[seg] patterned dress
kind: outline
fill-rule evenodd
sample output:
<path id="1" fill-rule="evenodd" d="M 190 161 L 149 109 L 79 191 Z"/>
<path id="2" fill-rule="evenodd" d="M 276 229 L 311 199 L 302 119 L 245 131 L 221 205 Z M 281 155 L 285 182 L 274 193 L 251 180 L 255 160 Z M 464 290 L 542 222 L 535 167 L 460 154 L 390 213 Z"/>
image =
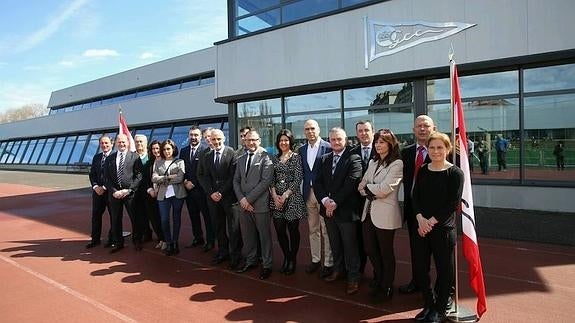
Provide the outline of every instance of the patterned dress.
<path id="1" fill-rule="evenodd" d="M 300 188 L 303 178 L 303 173 L 301 159 L 297 153 L 293 153 L 291 157 L 283 163 L 277 158 L 273 158 L 274 166 L 274 179 L 272 186 L 276 191 L 276 195 L 281 195 L 289 189 L 293 192 L 292 193 L 284 204 L 283 209 L 279 210 L 276 209 L 273 199 L 270 194 L 270 205 L 271 213 L 274 218 L 281 218 L 289 221 L 303 218 L 306 214 L 306 206 Z"/>

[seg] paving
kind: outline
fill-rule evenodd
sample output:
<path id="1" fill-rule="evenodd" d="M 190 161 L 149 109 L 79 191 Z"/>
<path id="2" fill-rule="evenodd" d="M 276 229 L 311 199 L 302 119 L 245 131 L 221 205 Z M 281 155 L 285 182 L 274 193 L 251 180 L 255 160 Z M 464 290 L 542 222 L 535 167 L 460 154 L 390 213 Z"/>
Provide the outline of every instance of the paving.
<path id="1" fill-rule="evenodd" d="M 371 269 L 367 269 L 358 295 L 346 296 L 344 282 L 325 283 L 315 275 L 306 274 L 303 270 L 309 259 L 306 222 L 301 224 L 302 241 L 296 274 L 285 276 L 277 272 L 281 262 L 279 247 L 274 239 L 274 271 L 269 280 L 261 281 L 256 270 L 243 274 L 237 274 L 227 269 L 227 264 L 212 266 L 210 262 L 212 255 L 196 248 L 184 250 L 176 257 L 166 257 L 149 243 L 139 253 L 129 246 L 117 254 L 111 254 L 101 246 L 87 251 L 84 247 L 89 240 L 91 199 L 87 175 L 79 175 L 0 171 L 0 277 L 3 292 L 0 298 L 0 322 L 225 322 L 410 322 L 421 306 L 421 296 L 395 294 L 391 301 L 378 305 L 368 303 L 368 285 Z M 508 240 L 482 238 L 480 242 L 488 299 L 488 311 L 480 322 L 574 322 L 575 315 L 575 247 Z M 406 230 L 398 230 L 395 242 L 397 264 L 396 285 L 406 282 L 410 274 L 408 237 Z M 468 309 L 474 309 L 475 299 L 468 286 L 467 267 L 459 253 L 458 274 L 460 305 Z M 191 227 L 184 207 L 181 244 L 191 241 Z"/>

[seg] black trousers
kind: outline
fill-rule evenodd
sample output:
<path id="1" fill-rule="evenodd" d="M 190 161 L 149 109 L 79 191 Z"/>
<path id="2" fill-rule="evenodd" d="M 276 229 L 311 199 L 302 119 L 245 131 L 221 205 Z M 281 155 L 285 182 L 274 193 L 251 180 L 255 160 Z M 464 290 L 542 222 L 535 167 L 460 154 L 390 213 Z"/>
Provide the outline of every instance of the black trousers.
<path id="1" fill-rule="evenodd" d="M 276 233 L 277 238 L 285 258 L 295 260 L 298 252 L 300 243 L 299 220 L 297 219 L 288 221 L 288 220 L 280 218 L 274 218 L 273 221 Z"/>
<path id="2" fill-rule="evenodd" d="M 434 307 L 438 312 L 442 313 L 446 310 L 449 297 L 451 293 L 454 280 L 454 251 L 456 235 L 455 230 L 446 228 L 436 227 L 424 237 L 418 236 L 415 240 L 414 250 L 415 254 L 416 280 L 418 286 L 421 290 L 423 295 L 426 307 Z M 434 260 L 437 274 L 435 292 L 431 285 L 430 268 L 431 256 Z"/>
<path id="3" fill-rule="evenodd" d="M 152 237 L 152 229 L 159 241 L 164 241 L 163 231 L 162 231 L 157 198 L 152 198 L 146 191 L 137 191 L 135 196 L 136 200 L 135 204 L 136 210 L 136 217 L 139 221 L 138 225 L 140 229 L 139 230 L 143 237 Z M 149 228 L 151 224 L 152 228 Z"/>
<path id="4" fill-rule="evenodd" d="M 204 236 L 200 215 L 202 216 L 204 223 L 206 234 L 206 241 L 210 243 L 215 243 L 215 236 L 206 198 L 206 194 L 202 190 L 195 186 L 192 190 L 187 191 L 186 204 L 191 224 L 194 239 L 203 240 Z"/>
<path id="5" fill-rule="evenodd" d="M 135 200 L 134 192 L 122 199 L 115 199 L 110 192 L 109 197 L 110 208 L 112 215 L 112 234 L 114 243 L 120 245 L 124 245 L 123 230 L 123 209 L 125 208 L 130 218 L 132 229 L 132 242 L 142 242 L 142 237 L 141 226 L 139 225 L 135 207 L 136 198 Z"/>
<path id="6" fill-rule="evenodd" d="M 341 272 L 347 271 L 347 278 L 348 282 L 355 282 L 359 281 L 361 277 L 360 271 L 360 260 L 357 233 L 357 221 L 343 222 L 336 222 L 333 217 L 331 218 L 325 218 L 326 227 L 334 260 L 334 271 Z"/>
<path id="7" fill-rule="evenodd" d="M 222 257 L 230 257 L 231 261 L 239 261 L 241 258 L 241 252 L 243 245 L 239 220 L 239 214 L 234 210 L 234 206 L 214 202 L 207 196 L 207 202 L 211 219 L 213 230 L 218 243 L 218 249 L 217 256 Z"/>
<path id="8" fill-rule="evenodd" d="M 375 227 L 369 215 L 368 215 L 362 224 L 364 244 L 368 256 L 374 268 L 374 279 L 377 283 L 378 287 L 387 288 L 392 287 L 395 277 L 396 261 L 394 251 L 394 242 L 395 230 L 388 230 Z"/>
<path id="9" fill-rule="evenodd" d="M 108 200 L 108 194 L 98 195 L 93 190 L 92 195 L 92 204 L 91 227 L 91 240 L 94 242 L 100 242 L 101 238 L 102 224 L 102 218 L 107 208 L 108 211 L 108 215 L 110 223 L 110 228 L 108 232 L 108 241 L 112 241 L 112 218 Z"/>

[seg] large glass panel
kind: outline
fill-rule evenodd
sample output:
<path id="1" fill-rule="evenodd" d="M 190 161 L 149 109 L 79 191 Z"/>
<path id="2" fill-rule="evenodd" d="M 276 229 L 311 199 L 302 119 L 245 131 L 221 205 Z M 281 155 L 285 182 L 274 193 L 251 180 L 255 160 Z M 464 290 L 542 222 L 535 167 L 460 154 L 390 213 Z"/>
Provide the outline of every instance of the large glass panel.
<path id="1" fill-rule="evenodd" d="M 271 10 L 241 19 L 237 21 L 236 35 L 242 35 L 274 26 L 279 25 L 280 23 L 280 10 L 278 9 Z"/>
<path id="2" fill-rule="evenodd" d="M 171 138 L 176 144 L 180 149 L 185 146 L 188 145 L 188 134 L 190 127 L 190 125 L 181 125 L 183 126 L 178 126 L 173 129 L 172 133 Z"/>
<path id="3" fill-rule="evenodd" d="M 30 140 L 28 147 L 24 156 L 21 161 L 22 164 L 28 164 L 33 153 L 38 140 L 36 139 L 32 139 L 34 140 Z"/>
<path id="4" fill-rule="evenodd" d="M 278 152 L 275 146 L 275 138 L 278 132 L 282 129 L 281 119 L 280 115 L 275 117 L 271 117 L 249 118 L 238 119 L 238 129 L 247 126 L 251 127 L 258 132 L 261 138 L 261 146 L 265 148 L 269 153 L 274 154 Z"/>
<path id="5" fill-rule="evenodd" d="M 14 164 L 18 164 L 22 162 L 21 161 L 28 146 L 29 140 L 24 140 L 21 145 L 15 157 L 13 162 Z"/>
<path id="6" fill-rule="evenodd" d="M 73 149 L 77 136 L 73 135 L 75 136 L 68 136 L 62 148 L 62 150 L 59 158 L 57 162 L 58 165 L 64 165 L 68 163 L 68 160 Z"/>
<path id="7" fill-rule="evenodd" d="M 8 143 L 8 142 L 4 141 L 6 142 L 0 142 L 0 164 L 1 162 L 1 161 L 4 155 L 4 151 Z"/>
<path id="8" fill-rule="evenodd" d="M 146 129 L 138 129 L 135 134 L 141 135 L 145 135 L 148 140 L 149 143 L 151 141 L 150 136 L 152 132 L 152 129 L 150 128 Z"/>
<path id="9" fill-rule="evenodd" d="M 293 21 L 309 17 L 330 11 L 338 9 L 338 0 L 302 0 L 297 2 L 286 5 L 282 8 L 282 23 Z"/>
<path id="10" fill-rule="evenodd" d="M 257 101 L 243 102 L 237 104 L 237 110 L 238 118 L 254 117 L 271 115 L 276 114 L 281 114 L 281 99 L 277 98 L 272 99 L 260 100 Z"/>
<path id="11" fill-rule="evenodd" d="M 64 146 L 65 141 L 66 137 L 58 137 L 55 142 L 47 164 L 51 165 L 56 163 Z"/>
<path id="12" fill-rule="evenodd" d="M 14 145 L 14 141 L 12 141 L 8 143 L 4 152 L 3 151 L 0 161 L 1 164 L 7 163 L 6 162 L 10 156 L 13 156 L 14 152 L 13 153 L 12 149 Z"/>
<path id="13" fill-rule="evenodd" d="M 485 96 L 491 96 L 513 94 L 518 94 L 518 71 L 507 71 L 503 72 L 465 76 L 459 78 L 462 98 Z M 450 78 L 443 79 L 427 80 L 427 101 L 450 99 Z"/>
<path id="14" fill-rule="evenodd" d="M 102 134 L 96 133 L 93 134 L 91 134 L 90 139 L 82 160 L 83 163 L 89 163 L 91 164 L 93 157 L 99 150 L 99 140 Z"/>
<path id="15" fill-rule="evenodd" d="M 81 162 L 81 155 L 86 145 L 88 135 L 81 135 L 80 137 L 79 135 L 74 146 L 68 163 L 71 164 L 78 163 L 76 162 Z"/>
<path id="16" fill-rule="evenodd" d="M 18 153 L 21 143 L 21 141 L 16 141 L 12 147 L 10 153 L 7 160 L 6 159 L 6 164 L 10 164 L 14 162 L 14 160 Z"/>
<path id="17" fill-rule="evenodd" d="M 326 92 L 303 95 L 287 97 L 285 99 L 285 105 L 286 113 L 305 112 L 313 113 L 313 111 L 330 110 L 337 110 L 341 108 L 340 91 L 333 91 L 331 92 Z"/>
<path id="18" fill-rule="evenodd" d="M 552 90 L 575 89 L 575 64 L 553 66 L 529 69 L 524 69 L 524 91 L 528 92 Z"/>
<path id="19" fill-rule="evenodd" d="M 474 150 L 471 156 L 473 160 L 472 169 L 472 177 L 481 178 L 510 179 L 519 179 L 519 161 L 520 144 L 519 121 L 519 99 L 499 99 L 497 100 L 481 100 L 469 102 L 463 102 L 467 134 L 469 139 L 474 143 Z M 433 119 L 438 130 L 442 132 L 451 133 L 451 112 L 449 104 L 428 105 L 428 115 Z M 508 141 L 508 150 L 505 156 L 498 161 L 496 149 L 496 144 L 498 135 Z M 485 160 L 485 173 L 479 166 L 481 160 Z M 505 166 L 499 172 L 499 165 L 505 160 Z"/>
<path id="20" fill-rule="evenodd" d="M 279 4 L 281 0 L 236 0 L 236 17 L 237 17 L 254 12 L 274 6 Z"/>
<path id="21" fill-rule="evenodd" d="M 54 145 L 55 138 L 48 138 L 46 141 L 44 148 L 40 157 L 37 163 L 41 165 L 49 163 L 48 162 L 48 158 L 52 149 L 52 148 Z"/>
<path id="22" fill-rule="evenodd" d="M 201 85 L 214 84 L 215 82 L 215 77 L 213 76 L 209 76 L 211 77 L 205 77 L 201 78 L 200 83 Z"/>
<path id="23" fill-rule="evenodd" d="M 43 150 L 46 140 L 46 138 L 41 138 L 43 139 L 39 139 L 33 154 L 31 159 L 29 163 L 32 164 L 36 164 L 38 161 L 38 159 Z"/>
<path id="24" fill-rule="evenodd" d="M 161 142 L 165 140 L 170 138 L 170 133 L 172 128 L 171 126 L 169 127 L 159 128 L 155 128 L 152 133 L 151 138 L 149 138 L 150 143 L 153 140 L 158 140 Z"/>
<path id="25" fill-rule="evenodd" d="M 195 79 L 195 80 L 188 81 L 181 84 L 181 89 L 189 88 L 193 87 L 197 87 L 199 84 L 199 80 Z"/>
<path id="26" fill-rule="evenodd" d="M 412 131 L 414 118 L 413 113 L 413 108 L 411 107 L 397 108 L 392 107 L 381 109 L 372 109 L 348 111 L 344 111 L 345 126 L 348 137 L 354 144 L 358 144 L 355 128 L 355 124 L 359 121 L 366 120 L 371 122 L 375 130 L 383 128 L 390 128 L 398 138 L 402 145 L 406 145 L 414 142 L 413 129 Z"/>
<path id="27" fill-rule="evenodd" d="M 370 0 L 342 0 L 342 7 L 345 7 L 354 5 L 369 1 L 372 1 Z"/>
<path id="28" fill-rule="evenodd" d="M 296 140 L 296 148 L 306 143 L 306 140 L 304 130 L 304 125 L 305 121 L 309 119 L 313 119 L 317 121 L 320 127 L 320 135 L 323 139 L 327 141 L 329 130 L 334 127 L 341 127 L 341 114 L 337 112 L 331 113 L 326 113 L 303 115 L 287 116 L 285 120 L 285 124 L 286 128 L 291 130 Z"/>
<path id="29" fill-rule="evenodd" d="M 344 90 L 344 105 L 345 109 L 357 107 L 367 107 L 380 105 L 401 104 L 409 103 L 410 105 L 413 101 L 413 88 L 412 83 L 409 83 L 386 85 L 354 89 Z"/>
<path id="30" fill-rule="evenodd" d="M 525 98 L 524 102 L 525 156 L 525 179 L 537 180 L 575 181 L 575 130 L 575 94 L 562 95 Z"/>

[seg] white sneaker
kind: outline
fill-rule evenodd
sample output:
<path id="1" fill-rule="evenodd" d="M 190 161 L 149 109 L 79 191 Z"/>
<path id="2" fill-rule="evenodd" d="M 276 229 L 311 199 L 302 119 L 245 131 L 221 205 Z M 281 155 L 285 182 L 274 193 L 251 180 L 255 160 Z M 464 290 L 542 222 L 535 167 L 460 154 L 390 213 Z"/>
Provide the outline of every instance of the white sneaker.
<path id="1" fill-rule="evenodd" d="M 161 248 L 163 243 L 163 241 L 159 241 L 155 247 L 157 249 Z"/>
<path id="2" fill-rule="evenodd" d="M 162 242 L 161 250 L 166 250 L 168 246 L 168 244 L 166 242 L 162 241 L 161 244 Z"/>

